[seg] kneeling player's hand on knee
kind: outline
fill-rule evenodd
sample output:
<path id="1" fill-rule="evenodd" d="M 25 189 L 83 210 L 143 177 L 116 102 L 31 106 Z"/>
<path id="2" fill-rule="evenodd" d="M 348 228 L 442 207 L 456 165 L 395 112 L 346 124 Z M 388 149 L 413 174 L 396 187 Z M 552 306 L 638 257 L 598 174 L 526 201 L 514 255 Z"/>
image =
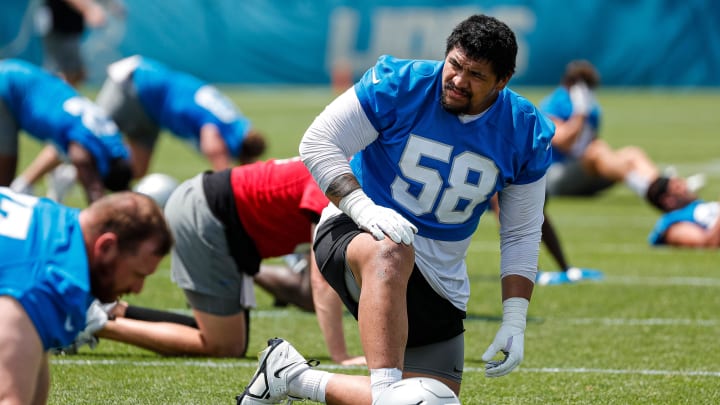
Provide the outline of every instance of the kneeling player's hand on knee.
<path id="1" fill-rule="evenodd" d="M 412 244 L 417 228 L 401 215 L 392 209 L 376 205 L 361 189 L 357 189 L 343 198 L 340 202 L 339 208 L 349 216 L 360 228 L 369 232 L 373 235 L 376 240 L 383 240 L 386 234 L 396 243 Z"/>

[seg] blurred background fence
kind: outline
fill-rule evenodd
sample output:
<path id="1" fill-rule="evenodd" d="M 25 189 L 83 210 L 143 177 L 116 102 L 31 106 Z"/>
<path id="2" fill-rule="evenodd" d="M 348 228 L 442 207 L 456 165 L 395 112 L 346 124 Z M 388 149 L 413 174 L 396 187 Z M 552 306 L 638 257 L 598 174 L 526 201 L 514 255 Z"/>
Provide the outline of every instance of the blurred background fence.
<path id="1" fill-rule="evenodd" d="M 346 71 L 356 78 L 382 54 L 388 53 L 399 57 L 439 59 L 444 55 L 445 39 L 455 24 L 472 13 L 488 13 L 508 23 L 516 33 L 520 47 L 517 70 L 513 85 L 556 85 L 565 64 L 572 59 L 583 58 L 592 61 L 601 72 L 604 86 L 720 86 L 720 2 L 713 0 L 491 0 L 476 1 L 444 0 L 124 0 L 125 14 L 112 16 L 104 27 L 88 31 L 83 41 L 83 53 L 90 69 L 90 83 L 98 83 L 105 76 L 104 67 L 116 59 L 138 53 L 153 57 L 215 83 L 316 85 L 330 83 L 333 72 Z M 18 57 L 41 63 L 42 51 L 34 17 L 40 0 L 3 0 L 0 6 L 0 57 Z"/>

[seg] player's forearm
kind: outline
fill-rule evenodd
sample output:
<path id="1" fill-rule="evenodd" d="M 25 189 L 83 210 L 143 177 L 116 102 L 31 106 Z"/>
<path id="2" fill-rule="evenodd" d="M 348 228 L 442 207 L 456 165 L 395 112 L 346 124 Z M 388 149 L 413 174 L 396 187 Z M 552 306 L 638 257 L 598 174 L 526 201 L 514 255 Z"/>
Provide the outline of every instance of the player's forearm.
<path id="1" fill-rule="evenodd" d="M 582 115 L 572 115 L 567 121 L 553 120 L 556 125 L 556 130 L 552 140 L 552 144 L 564 152 L 568 152 L 577 140 L 585 124 L 586 117 Z"/>
<path id="2" fill-rule="evenodd" d="M 33 184 L 60 164 L 62 161 L 55 147 L 51 145 L 46 145 L 38 155 L 24 171 L 21 175 L 28 184 Z"/>
<path id="3" fill-rule="evenodd" d="M 340 206 L 340 201 L 345 197 L 355 190 L 360 188 L 360 185 L 354 175 L 349 173 L 337 177 L 330 185 L 326 191 L 326 195 L 331 202 L 337 206 Z"/>
<path id="4" fill-rule="evenodd" d="M 499 195 L 500 215 L 501 259 L 501 273 L 503 278 L 513 275 L 521 276 L 534 283 L 537 272 L 537 265 L 539 254 L 543 216 L 543 211 L 546 181 L 544 177 L 533 183 L 507 186 Z"/>
<path id="5" fill-rule="evenodd" d="M 92 155 L 83 147 L 75 143 L 70 143 L 68 154 L 71 162 L 76 166 L 78 179 L 83 186 L 85 190 L 88 202 L 91 203 L 104 196 L 105 188 Z"/>
<path id="6" fill-rule="evenodd" d="M 312 258 L 310 270 L 313 301 L 318 323 L 326 343 L 328 351 L 333 361 L 337 363 L 341 363 L 349 358 L 346 346 L 342 322 L 343 305 L 338 295 L 327 282 Z"/>
<path id="7" fill-rule="evenodd" d="M 534 283 L 525 277 L 517 275 L 508 275 L 502 279 L 501 283 L 502 287 L 502 300 L 504 301 L 510 298 L 515 297 L 524 298 L 530 301 L 534 287 Z"/>
<path id="8" fill-rule="evenodd" d="M 199 330 L 191 327 L 174 323 L 140 321 L 127 318 L 118 318 L 113 321 L 109 321 L 103 329 L 96 333 L 96 336 L 140 347 L 164 355 L 211 355 L 203 339 Z"/>
<path id="9" fill-rule="evenodd" d="M 210 163 L 214 171 L 220 171 L 231 167 L 232 163 L 227 146 L 217 126 L 211 123 L 209 123 L 202 126 L 200 132 L 200 148 L 202 152 L 206 157 Z"/>
<path id="10" fill-rule="evenodd" d="M 342 315 L 343 305 L 337 296 L 333 291 L 326 291 L 316 294 L 313 290 L 314 301 L 316 314 L 319 326 L 322 332 L 331 358 L 334 362 L 339 363 L 349 358 L 346 345 L 342 322 Z"/>

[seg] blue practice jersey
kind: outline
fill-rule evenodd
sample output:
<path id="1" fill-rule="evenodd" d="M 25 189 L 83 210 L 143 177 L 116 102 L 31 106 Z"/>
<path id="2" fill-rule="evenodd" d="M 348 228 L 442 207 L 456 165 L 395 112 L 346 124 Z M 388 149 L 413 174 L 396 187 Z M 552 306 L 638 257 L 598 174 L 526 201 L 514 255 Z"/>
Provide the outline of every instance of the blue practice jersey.
<path id="1" fill-rule="evenodd" d="M 351 159 L 351 166 L 362 182 L 363 189 L 375 203 L 394 209 L 417 226 L 419 235 L 437 240 L 458 241 L 471 236 L 488 205 L 490 197 L 509 184 L 527 184 L 543 178 L 551 159 L 549 148 L 554 129 L 552 122 L 542 115 L 529 101 L 508 89 L 501 90 L 496 102 L 478 119 L 465 123 L 441 106 L 442 83 L 441 78 L 442 62 L 401 60 L 383 55 L 355 86 L 355 91 L 367 117 L 379 134 L 377 139 Z"/>
<path id="2" fill-rule="evenodd" d="M 656 223 L 654 228 L 649 235 L 648 240 L 651 245 L 661 245 L 665 244 L 665 234 L 672 225 L 682 222 L 687 222 L 695 224 L 705 229 L 709 229 L 718 219 L 720 215 L 720 203 L 716 202 L 705 202 L 701 200 L 697 200 L 680 209 L 662 215 Z"/>
<path id="3" fill-rule="evenodd" d="M 559 87 L 541 101 L 539 105 L 541 111 L 547 115 L 565 121 L 569 120 L 573 112 L 573 108 L 568 89 L 564 87 Z M 602 112 L 600 107 L 596 102 L 591 109 L 586 122 L 585 133 L 581 134 L 577 141 L 573 151 L 577 155 L 581 154 L 587 146 L 589 142 L 597 137 L 599 132 Z M 568 159 L 568 155 L 557 148 L 553 146 L 553 162 L 560 162 Z"/>
<path id="4" fill-rule="evenodd" d="M 129 153 L 123 141 L 122 136 L 114 122 L 106 116 L 104 112 L 88 99 L 79 95 L 76 90 L 59 78 L 30 63 L 14 59 L 0 60 L 0 97 L 11 112 L 19 127 L 38 140 L 55 144 L 61 153 L 67 154 L 70 141 L 79 144 L 91 153 L 96 163 L 98 171 L 103 177 L 108 173 L 111 161 L 117 158 L 128 159 Z"/>
<path id="5" fill-rule="evenodd" d="M 78 218 L 80 210 L 63 206 L 46 199 L 14 193 L 7 188 L 0 187 L 0 294 L 14 297 L 23 307 L 35 326 L 45 350 L 70 344 L 85 327 L 87 309 L 93 299 L 90 293 L 88 261 L 83 237 Z"/>
<path id="6" fill-rule="evenodd" d="M 188 74 L 170 69 L 156 61 L 143 57 L 133 74 L 133 81 L 137 89 L 140 101 L 147 114 L 159 126 L 167 129 L 177 136 L 191 143 L 199 149 L 200 131 L 203 125 L 211 123 L 217 126 L 232 156 L 239 157 L 242 142 L 250 128 L 250 121 L 241 115 L 232 102 L 214 87 Z"/>

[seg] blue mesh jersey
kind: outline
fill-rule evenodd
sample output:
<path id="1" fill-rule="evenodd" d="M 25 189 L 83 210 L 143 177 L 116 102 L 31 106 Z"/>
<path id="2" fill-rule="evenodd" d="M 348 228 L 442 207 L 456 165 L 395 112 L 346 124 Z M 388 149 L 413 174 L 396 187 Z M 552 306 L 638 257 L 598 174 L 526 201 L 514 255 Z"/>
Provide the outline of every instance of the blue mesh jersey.
<path id="1" fill-rule="evenodd" d="M 394 209 L 416 225 L 419 235 L 437 240 L 456 241 L 469 237 L 477 227 L 481 215 L 487 208 L 491 196 L 509 184 L 524 184 L 533 182 L 543 177 L 551 160 L 549 148 L 554 129 L 552 122 L 542 115 L 529 101 L 507 88 L 499 92 L 498 100 L 479 118 L 465 124 L 457 116 L 446 111 L 440 104 L 442 88 L 441 75 L 443 62 L 402 60 L 382 55 L 374 67 L 366 72 L 354 88 L 365 114 L 379 134 L 377 139 L 352 158 L 351 165 L 368 196 L 377 204 Z"/>
<path id="2" fill-rule="evenodd" d="M 172 70 L 159 62 L 143 57 L 132 75 L 142 106 L 152 120 L 159 126 L 167 129 L 175 135 L 191 143 L 199 149 L 200 130 L 203 125 L 211 123 L 216 125 L 232 156 L 239 157 L 242 142 L 251 126 L 249 120 L 240 114 L 232 102 L 214 87 L 188 74 Z"/>
<path id="3" fill-rule="evenodd" d="M 79 210 L 62 206 L 47 199 L 13 193 L 8 188 L 0 187 L 0 295 L 12 296 L 21 304 L 32 321 L 45 349 L 67 346 L 85 328 L 86 311 L 93 299 L 90 293 L 88 261 L 83 237 L 78 219 Z"/>
<path id="4" fill-rule="evenodd" d="M 556 88 L 553 92 L 544 98 L 539 104 L 540 110 L 546 115 L 557 118 L 563 121 L 567 121 L 571 117 L 573 110 L 569 92 L 567 88 L 561 86 Z M 600 106 L 596 103 L 591 109 L 586 122 L 586 127 L 589 131 L 585 138 L 577 141 L 579 148 L 584 149 L 589 141 L 597 137 L 599 132 L 602 113 Z M 561 162 L 567 160 L 568 156 L 564 152 L 553 146 L 553 162 Z"/>
<path id="5" fill-rule="evenodd" d="M 28 62 L 15 59 L 0 60 L 0 97 L 11 112 L 19 127 L 38 140 L 55 144 L 61 154 L 67 154 L 70 141 L 80 144 L 91 153 L 96 163 L 98 171 L 103 178 L 108 173 L 111 161 L 117 158 L 128 159 L 129 153 L 123 141 L 122 136 L 114 122 L 106 116 L 104 112 L 88 99 L 79 95 L 76 90 L 61 79 Z"/>
<path id="6" fill-rule="evenodd" d="M 697 200 L 680 209 L 672 211 L 661 216 L 656 223 L 654 228 L 649 235 L 648 240 L 651 245 L 661 245 L 665 244 L 665 234 L 670 227 L 675 224 L 681 222 L 688 222 L 693 223 L 705 229 L 708 229 L 713 226 L 720 216 L 720 203 L 716 202 L 705 202 L 701 200 Z"/>

